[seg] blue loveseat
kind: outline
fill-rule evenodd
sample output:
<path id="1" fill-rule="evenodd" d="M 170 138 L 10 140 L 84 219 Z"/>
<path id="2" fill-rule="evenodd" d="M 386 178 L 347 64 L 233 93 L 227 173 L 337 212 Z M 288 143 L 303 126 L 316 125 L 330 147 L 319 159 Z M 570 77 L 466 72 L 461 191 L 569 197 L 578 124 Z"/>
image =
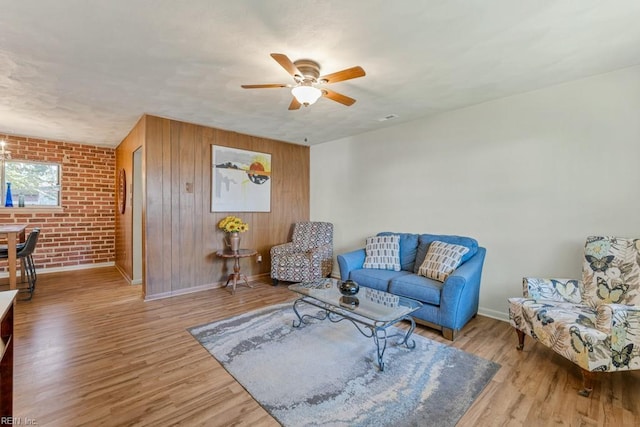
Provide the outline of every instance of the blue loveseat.
<path id="1" fill-rule="evenodd" d="M 379 269 L 363 268 L 366 255 L 365 248 L 338 255 L 337 259 L 340 270 L 341 280 L 351 279 L 361 286 L 367 287 L 414 299 L 423 303 L 423 307 L 412 315 L 417 322 L 441 330 L 445 339 L 454 340 L 457 333 L 469 320 L 477 314 L 479 299 L 480 282 L 486 249 L 478 246 L 477 240 L 468 237 L 444 235 L 381 232 L 377 236 L 396 235 L 400 236 L 399 243 L 401 271 Z M 437 241 L 468 247 L 469 251 L 462 257 L 461 263 L 443 283 L 417 274 L 418 270 L 430 244 Z"/>

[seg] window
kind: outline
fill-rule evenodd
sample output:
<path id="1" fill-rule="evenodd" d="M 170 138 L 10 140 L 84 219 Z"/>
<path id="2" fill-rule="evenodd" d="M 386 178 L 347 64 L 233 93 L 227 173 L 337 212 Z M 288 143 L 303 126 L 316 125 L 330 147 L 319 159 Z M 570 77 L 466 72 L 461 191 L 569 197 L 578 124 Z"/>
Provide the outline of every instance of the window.
<path id="1" fill-rule="evenodd" d="M 8 182 L 10 184 L 13 206 L 18 207 L 21 201 L 24 200 L 24 206 L 31 207 L 55 207 L 60 206 L 60 165 L 55 163 L 34 162 L 6 160 L 3 162 L 2 175 L 2 206 L 4 206 L 7 199 L 7 194 Z"/>

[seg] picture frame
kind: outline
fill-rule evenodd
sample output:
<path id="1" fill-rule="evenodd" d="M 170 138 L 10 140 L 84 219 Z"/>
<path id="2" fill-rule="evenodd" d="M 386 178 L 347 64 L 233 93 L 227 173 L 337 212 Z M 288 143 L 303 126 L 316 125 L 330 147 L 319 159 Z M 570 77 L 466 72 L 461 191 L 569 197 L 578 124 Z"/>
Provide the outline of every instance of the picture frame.
<path id="1" fill-rule="evenodd" d="M 212 145 L 212 157 L 211 212 L 270 212 L 271 192 L 271 154 L 216 145 Z"/>

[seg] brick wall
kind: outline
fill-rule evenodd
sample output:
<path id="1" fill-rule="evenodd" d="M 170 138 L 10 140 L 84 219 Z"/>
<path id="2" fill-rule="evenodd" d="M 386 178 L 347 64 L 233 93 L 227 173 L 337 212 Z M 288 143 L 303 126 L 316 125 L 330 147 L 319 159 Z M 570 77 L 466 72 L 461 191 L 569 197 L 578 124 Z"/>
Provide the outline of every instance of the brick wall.
<path id="1" fill-rule="evenodd" d="M 0 223 L 28 223 L 27 234 L 33 227 L 39 227 L 41 232 L 37 247 L 34 253 L 34 259 L 38 269 L 69 267 L 90 264 L 114 262 L 115 256 L 115 150 L 108 148 L 0 134 L 0 138 L 5 140 L 13 160 L 43 161 L 59 163 L 62 167 L 61 194 L 62 208 L 41 210 L 34 208 L 4 208 L 4 199 L 0 208 Z M 0 270 L 7 271 L 6 261 L 2 260 L 0 264 Z M 17 206 L 17 195 L 14 195 L 14 206 Z"/>

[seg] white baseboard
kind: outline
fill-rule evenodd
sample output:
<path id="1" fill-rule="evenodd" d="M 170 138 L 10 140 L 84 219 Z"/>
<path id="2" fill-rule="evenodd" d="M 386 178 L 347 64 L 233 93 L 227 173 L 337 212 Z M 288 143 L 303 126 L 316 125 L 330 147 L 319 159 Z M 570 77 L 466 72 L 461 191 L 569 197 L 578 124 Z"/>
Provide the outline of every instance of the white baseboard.
<path id="1" fill-rule="evenodd" d="M 483 315 L 483 316 L 507 322 L 509 321 L 509 318 L 507 313 L 481 307 L 479 307 L 478 314 Z"/>

